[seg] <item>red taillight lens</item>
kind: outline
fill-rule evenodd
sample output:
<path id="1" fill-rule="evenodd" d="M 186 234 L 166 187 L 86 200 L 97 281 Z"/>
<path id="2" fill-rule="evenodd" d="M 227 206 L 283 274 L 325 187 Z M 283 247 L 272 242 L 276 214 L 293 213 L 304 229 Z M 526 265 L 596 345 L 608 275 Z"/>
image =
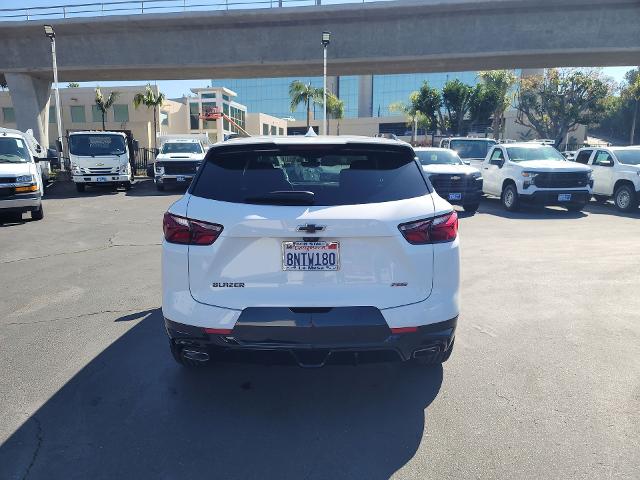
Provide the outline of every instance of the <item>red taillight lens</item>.
<path id="1" fill-rule="evenodd" d="M 418 331 L 418 327 L 400 327 L 396 328 L 391 328 L 391 332 L 394 334 L 413 333 L 417 332 Z"/>
<path id="2" fill-rule="evenodd" d="M 163 228 L 165 240 L 171 243 L 197 245 L 209 245 L 213 244 L 224 228 L 220 225 L 191 219 L 171 214 L 167 212 L 163 218 Z"/>
<path id="3" fill-rule="evenodd" d="M 207 328 L 205 326 L 204 331 L 204 332 L 208 334 L 225 335 L 229 335 L 232 333 L 232 329 Z"/>
<path id="4" fill-rule="evenodd" d="M 458 214 L 454 211 L 451 213 L 425 220 L 420 220 L 399 225 L 399 229 L 407 241 L 412 244 L 427 244 L 449 242 L 454 240 L 457 236 L 458 224 Z"/>

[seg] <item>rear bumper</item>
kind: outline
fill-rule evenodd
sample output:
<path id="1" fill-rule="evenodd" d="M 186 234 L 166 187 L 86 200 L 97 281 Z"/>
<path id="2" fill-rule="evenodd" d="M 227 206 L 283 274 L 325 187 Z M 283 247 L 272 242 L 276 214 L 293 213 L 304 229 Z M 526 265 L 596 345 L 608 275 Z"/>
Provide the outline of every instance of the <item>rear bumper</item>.
<path id="1" fill-rule="evenodd" d="M 405 361 L 415 356 L 427 356 L 448 350 L 454 338 L 457 324 L 457 316 L 448 320 L 418 327 L 401 333 L 394 332 L 387 326 L 380 311 L 372 307 L 338 307 L 321 314 L 296 313 L 284 308 L 251 308 L 245 310 L 229 333 L 206 333 L 203 328 L 178 323 L 165 318 L 166 331 L 171 341 L 179 348 L 193 348 L 206 351 L 211 357 L 235 356 L 239 353 L 255 352 L 285 354 L 302 366 L 321 366 L 327 363 L 370 361 Z"/>
<path id="2" fill-rule="evenodd" d="M 565 190 L 559 189 L 557 190 L 539 190 L 529 195 L 524 193 L 520 195 L 520 200 L 524 202 L 540 205 L 558 205 L 560 206 L 575 203 L 585 203 L 589 201 L 591 197 L 591 194 L 589 190 L 573 190 L 569 189 Z M 568 201 L 563 201 L 559 200 L 559 195 L 566 195 L 571 194 L 571 199 Z"/>

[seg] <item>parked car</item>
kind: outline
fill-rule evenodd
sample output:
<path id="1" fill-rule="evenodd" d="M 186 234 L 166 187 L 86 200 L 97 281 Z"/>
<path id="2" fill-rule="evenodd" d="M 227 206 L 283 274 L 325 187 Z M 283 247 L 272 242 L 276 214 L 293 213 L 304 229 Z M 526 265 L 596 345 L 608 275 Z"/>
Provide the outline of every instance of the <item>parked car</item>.
<path id="1" fill-rule="evenodd" d="M 29 129 L 24 132 L 20 131 L 21 130 L 9 129 L 0 127 L 0 133 L 11 133 L 19 135 L 25 143 L 36 163 L 43 183 L 43 187 L 45 187 L 51 176 L 52 159 L 47 149 L 43 148 L 38 142 L 33 135 L 33 131 Z"/>
<path id="2" fill-rule="evenodd" d="M 473 212 L 477 211 L 482 194 L 482 186 L 483 180 L 479 169 L 464 164 L 456 152 L 449 149 L 437 148 L 415 148 L 417 157 L 438 195 L 454 204 L 463 206 L 464 210 L 468 212 Z"/>
<path id="3" fill-rule="evenodd" d="M 378 357 L 434 363 L 445 362 L 452 352 L 459 309 L 459 276 L 458 219 L 450 204 L 433 193 L 409 144 L 393 140 L 343 136 L 333 137 L 290 136 L 245 138 L 217 144 L 212 147 L 186 194 L 164 214 L 162 257 L 163 313 L 174 359 L 185 366 L 197 366 L 231 352 L 260 350 L 290 355 L 300 366 L 318 366 L 347 357 L 352 361 Z"/>
<path id="4" fill-rule="evenodd" d="M 599 202 L 612 198 L 617 209 L 621 211 L 630 211 L 637 208 L 640 197 L 640 145 L 630 147 L 613 147 L 583 148 L 578 151 L 576 157 L 576 162 L 590 166 L 593 171 L 593 195 Z"/>
<path id="5" fill-rule="evenodd" d="M 206 153 L 200 141 L 196 139 L 174 138 L 163 143 L 156 158 L 154 168 L 156 189 L 163 191 L 166 186 L 177 185 L 182 185 L 186 186 L 191 182 L 204 158 Z"/>
<path id="6" fill-rule="evenodd" d="M 69 134 L 69 153 L 72 177 L 78 192 L 84 192 L 87 186 L 94 186 L 109 185 L 115 188 L 122 186 L 126 190 L 131 189 L 134 179 L 134 173 L 130 162 L 131 154 L 127 135 L 121 132 L 107 131 L 78 131 Z"/>
<path id="7" fill-rule="evenodd" d="M 490 148 L 497 143 L 494 139 L 485 138 L 463 137 L 455 137 L 451 138 L 446 138 L 441 140 L 440 145 L 441 148 L 449 148 L 456 151 L 460 158 L 467 164 L 479 168 L 486 156 Z"/>
<path id="8" fill-rule="evenodd" d="M 41 199 L 43 194 L 43 184 L 40 171 L 36 163 L 38 159 L 31 152 L 21 132 L 13 133 L 5 131 L 0 134 L 0 213 L 7 214 L 21 215 L 25 212 L 31 212 L 32 220 L 41 220 L 44 216 L 43 208 Z"/>
<path id="9" fill-rule="evenodd" d="M 541 205 L 561 205 L 572 211 L 581 211 L 591 197 L 591 169 L 587 166 L 569 162 L 552 146 L 526 142 L 494 146 L 489 152 L 483 164 L 483 193 L 500 197 L 503 207 L 510 211 L 517 211 L 522 203 L 535 203 Z"/>

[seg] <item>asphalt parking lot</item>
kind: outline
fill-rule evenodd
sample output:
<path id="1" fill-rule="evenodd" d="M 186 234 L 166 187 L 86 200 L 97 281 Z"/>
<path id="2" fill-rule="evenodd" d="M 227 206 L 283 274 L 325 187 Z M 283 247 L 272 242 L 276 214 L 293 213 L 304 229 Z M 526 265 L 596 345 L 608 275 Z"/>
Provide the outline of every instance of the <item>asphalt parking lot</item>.
<path id="1" fill-rule="evenodd" d="M 463 261 L 462 306 L 455 353 L 443 367 L 420 368 L 399 364 L 326 367 L 322 369 L 225 363 L 199 372 L 186 372 L 170 358 L 161 315 L 160 276 L 161 215 L 179 192 L 159 194 L 147 180 L 129 192 L 93 191 L 77 195 L 70 185 L 55 185 L 44 203 L 45 220 L 0 225 L 0 479 L 214 478 L 219 479 L 412 479 L 437 478 L 528 479 L 640 479 L 640 259 L 640 211 L 622 216 L 610 205 L 590 204 L 583 214 L 549 208 L 507 215 L 496 200 L 484 200 L 477 215 L 460 219 Z"/>

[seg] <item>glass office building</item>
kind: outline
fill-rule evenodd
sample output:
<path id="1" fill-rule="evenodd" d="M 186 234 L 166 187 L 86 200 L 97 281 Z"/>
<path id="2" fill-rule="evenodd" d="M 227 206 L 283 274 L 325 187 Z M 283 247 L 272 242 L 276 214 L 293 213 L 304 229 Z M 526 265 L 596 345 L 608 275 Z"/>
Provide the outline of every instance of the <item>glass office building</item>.
<path id="1" fill-rule="evenodd" d="M 335 88 L 337 94 L 345 102 L 345 118 L 354 118 L 368 116 L 378 116 L 401 115 L 400 113 L 389 111 L 389 105 L 398 102 L 407 102 L 410 94 L 420 88 L 425 80 L 433 87 L 441 89 L 448 80 L 458 79 L 470 85 L 475 85 L 478 81 L 477 72 L 456 72 L 452 73 L 436 73 L 377 75 L 372 76 L 372 97 L 363 103 L 372 106 L 369 112 L 359 112 L 360 92 L 358 76 L 343 76 L 338 78 Z M 290 111 L 289 85 L 296 79 L 304 83 L 310 83 L 315 87 L 322 87 L 322 77 L 284 77 L 282 78 L 233 79 L 212 79 L 212 86 L 226 87 L 236 92 L 241 103 L 247 106 L 249 112 L 261 112 L 281 118 L 292 117 L 299 121 L 306 118 L 305 106 L 301 105 L 293 112 Z M 321 115 L 321 107 L 315 106 L 315 118 Z"/>

